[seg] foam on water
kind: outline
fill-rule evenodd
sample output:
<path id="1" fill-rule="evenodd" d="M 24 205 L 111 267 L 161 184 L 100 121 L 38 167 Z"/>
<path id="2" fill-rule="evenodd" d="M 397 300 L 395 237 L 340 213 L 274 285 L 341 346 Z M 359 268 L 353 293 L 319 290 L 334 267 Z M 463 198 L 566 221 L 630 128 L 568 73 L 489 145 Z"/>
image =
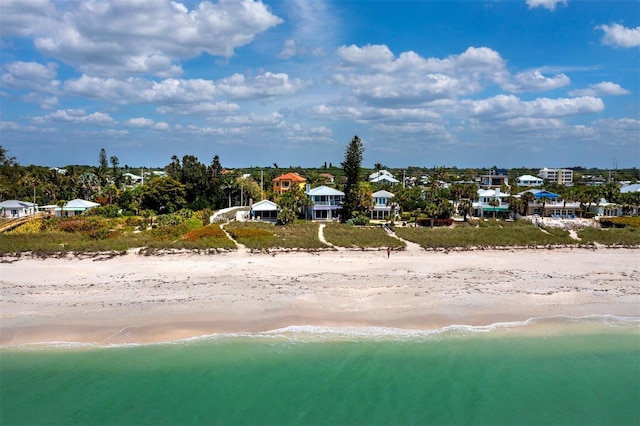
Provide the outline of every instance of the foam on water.
<path id="1" fill-rule="evenodd" d="M 549 336 L 570 333 L 588 333 L 595 328 L 628 328 L 632 330 L 640 326 L 640 317 L 626 317 L 611 315 L 588 315 L 579 317 L 563 316 L 534 317 L 521 321 L 499 322 L 487 325 L 472 325 L 456 324 L 430 330 L 395 328 L 397 327 L 340 327 L 301 325 L 294 325 L 262 332 L 248 332 L 216 333 L 156 343 L 124 343 L 102 344 L 86 342 L 51 341 L 26 344 L 0 346 L 0 349 L 18 349 L 41 350 L 54 348 L 67 349 L 124 348 L 129 347 L 182 344 L 208 341 L 238 339 L 265 339 L 275 341 L 304 342 L 361 340 L 390 341 L 425 340 L 439 338 L 472 336 L 476 334 L 491 335 L 502 337 L 516 333 L 526 335 Z"/>

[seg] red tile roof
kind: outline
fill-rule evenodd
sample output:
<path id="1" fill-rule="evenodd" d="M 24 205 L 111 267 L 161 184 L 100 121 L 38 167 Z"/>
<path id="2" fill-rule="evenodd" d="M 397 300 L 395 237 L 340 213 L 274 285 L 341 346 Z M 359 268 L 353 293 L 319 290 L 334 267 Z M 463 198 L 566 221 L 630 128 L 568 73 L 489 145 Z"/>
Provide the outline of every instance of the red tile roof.
<path id="1" fill-rule="evenodd" d="M 276 181 L 285 181 L 283 180 L 298 182 L 306 182 L 306 179 L 298 174 L 294 172 L 290 172 L 277 177 L 273 179 L 274 183 Z"/>

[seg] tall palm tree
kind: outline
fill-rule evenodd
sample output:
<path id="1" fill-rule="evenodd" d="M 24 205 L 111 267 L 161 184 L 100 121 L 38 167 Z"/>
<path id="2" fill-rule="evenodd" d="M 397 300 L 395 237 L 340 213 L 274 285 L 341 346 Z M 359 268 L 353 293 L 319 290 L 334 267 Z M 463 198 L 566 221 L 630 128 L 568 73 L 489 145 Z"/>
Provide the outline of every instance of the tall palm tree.
<path id="1" fill-rule="evenodd" d="M 523 204 L 523 216 L 527 216 L 529 206 L 535 199 L 534 194 L 529 191 L 525 191 L 520 197 L 521 200 Z"/>
<path id="2" fill-rule="evenodd" d="M 496 198 L 492 198 L 488 203 L 492 208 L 493 206 L 493 217 L 495 220 L 496 216 L 496 208 L 500 205 L 500 201 Z"/>

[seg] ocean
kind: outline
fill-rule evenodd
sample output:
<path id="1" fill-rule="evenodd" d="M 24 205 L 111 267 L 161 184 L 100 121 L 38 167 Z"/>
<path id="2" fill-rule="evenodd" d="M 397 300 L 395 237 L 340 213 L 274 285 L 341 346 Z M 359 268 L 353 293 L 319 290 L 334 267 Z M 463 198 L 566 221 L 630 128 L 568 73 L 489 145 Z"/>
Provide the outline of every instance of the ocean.
<path id="1" fill-rule="evenodd" d="M 454 326 L 429 332 L 392 329 L 294 327 L 261 334 L 218 335 L 162 344 L 102 347 L 64 343 L 0 348 L 0 423 L 4 425 L 259 425 L 640 425 L 640 319 L 605 317 L 533 319 L 525 322 L 479 327 Z"/>

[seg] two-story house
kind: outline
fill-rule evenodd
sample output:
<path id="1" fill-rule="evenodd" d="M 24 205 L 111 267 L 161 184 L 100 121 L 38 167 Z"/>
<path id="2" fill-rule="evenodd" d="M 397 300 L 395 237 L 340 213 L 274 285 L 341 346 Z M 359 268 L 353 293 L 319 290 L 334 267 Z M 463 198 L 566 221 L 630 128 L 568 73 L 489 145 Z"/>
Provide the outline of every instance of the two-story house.
<path id="1" fill-rule="evenodd" d="M 307 190 L 306 193 L 312 202 L 312 205 L 307 210 L 307 217 L 312 220 L 331 220 L 338 219 L 338 211 L 340 210 L 345 194 L 341 191 L 323 185 L 321 186 Z"/>
<path id="2" fill-rule="evenodd" d="M 394 194 L 384 190 L 380 190 L 372 194 L 373 202 L 373 207 L 371 211 L 371 220 L 384 220 L 393 219 L 393 216 L 395 216 L 395 209 L 391 202 L 391 201 L 394 196 Z"/>
<path id="3" fill-rule="evenodd" d="M 297 185 L 300 189 L 304 190 L 306 185 L 307 180 L 303 177 L 297 173 L 293 172 L 289 172 L 273 179 L 273 189 L 275 193 L 281 194 L 289 190 L 292 186 Z"/>

